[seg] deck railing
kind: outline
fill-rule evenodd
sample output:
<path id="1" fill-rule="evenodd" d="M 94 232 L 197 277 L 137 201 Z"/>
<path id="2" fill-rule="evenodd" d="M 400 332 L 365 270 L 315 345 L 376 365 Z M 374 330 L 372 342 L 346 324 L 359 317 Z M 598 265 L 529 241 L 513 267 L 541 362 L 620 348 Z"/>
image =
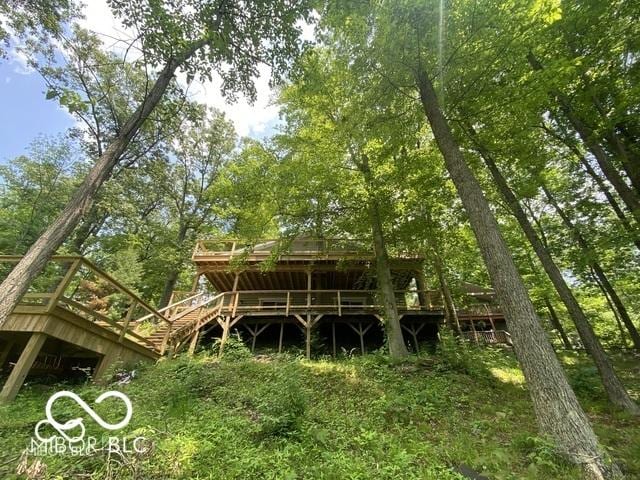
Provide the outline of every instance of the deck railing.
<path id="1" fill-rule="evenodd" d="M 79 256 L 54 256 L 39 276 L 34 280 L 14 311 L 16 313 L 30 313 L 41 314 L 52 313 L 57 308 L 62 308 L 117 334 L 121 343 L 125 337 L 156 351 L 158 347 L 140 332 L 140 327 L 144 322 L 153 329 L 163 324 L 170 325 L 172 322 L 165 313 L 170 309 L 156 310 L 130 289 L 102 270 L 86 258 Z M 0 256 L 0 279 L 2 279 L 21 258 L 20 256 Z M 175 308 L 185 300 L 169 307 Z"/>
<path id="2" fill-rule="evenodd" d="M 346 255 L 372 255 L 373 250 L 370 241 L 365 239 L 353 239 L 335 238 L 313 239 L 298 238 L 293 240 L 283 239 L 272 239 L 260 240 L 254 243 L 233 239 L 202 239 L 197 241 L 192 258 L 203 257 L 238 257 L 248 255 L 262 257 L 267 257 L 275 253 L 282 254 L 299 254 L 318 255 L 332 253 Z"/>
<path id="3" fill-rule="evenodd" d="M 290 314 L 312 311 L 336 314 L 340 316 L 352 312 L 374 312 L 379 311 L 383 308 L 379 292 L 374 290 L 256 290 L 242 291 L 224 292 L 222 302 L 222 314 L 233 315 L 244 313 L 259 313 Z M 442 304 L 439 291 L 433 290 L 418 291 L 414 290 L 395 290 L 397 307 L 399 311 L 442 310 Z M 425 304 L 420 304 L 421 296 Z"/>
<path id="4" fill-rule="evenodd" d="M 461 332 L 462 337 L 469 341 L 473 341 L 477 343 L 492 344 L 497 344 L 499 343 L 511 345 L 512 343 L 510 334 L 508 332 L 501 330 L 491 330 L 489 331 L 467 331 Z"/>

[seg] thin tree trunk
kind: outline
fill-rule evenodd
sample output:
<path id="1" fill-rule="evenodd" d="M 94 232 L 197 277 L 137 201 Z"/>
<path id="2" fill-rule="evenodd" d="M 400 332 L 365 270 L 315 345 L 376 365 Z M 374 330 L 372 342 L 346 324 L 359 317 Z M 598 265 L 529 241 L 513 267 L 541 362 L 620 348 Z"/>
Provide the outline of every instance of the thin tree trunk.
<path id="1" fill-rule="evenodd" d="M 604 288 L 595 274 L 592 269 L 591 271 L 593 279 L 605 298 L 606 301 L 609 308 L 613 313 L 620 335 L 620 341 L 623 348 L 627 348 L 626 336 L 624 328 L 621 322 L 620 317 L 607 292 Z"/>
<path id="2" fill-rule="evenodd" d="M 62 212 L 36 241 L 25 255 L 0 285 L 1 296 L 0 301 L 0 327 L 6 320 L 27 290 L 30 284 L 43 269 L 57 249 L 67 238 L 92 206 L 96 193 L 109 176 L 130 143 L 148 117 L 161 100 L 174 75 L 176 69 L 206 43 L 202 41 L 193 44 L 179 55 L 169 60 L 161 72 L 144 100 L 123 126 L 119 134 L 98 159 Z"/>
<path id="3" fill-rule="evenodd" d="M 418 71 L 416 80 L 421 102 L 439 148 L 443 155 L 447 169 L 463 203 L 500 302 L 513 340 L 515 352 L 523 369 L 541 433 L 550 436 L 555 440 L 560 451 L 569 459 L 582 467 L 586 477 L 593 479 L 612 479 L 620 476 L 618 468 L 608 461 L 584 412 L 579 404 L 539 320 L 508 248 L 501 234 L 496 220 L 477 180 L 467 164 L 460 149 L 440 108 L 432 83 L 424 71 Z"/>
<path id="4" fill-rule="evenodd" d="M 478 141 L 477 136 L 472 126 L 467 125 L 468 133 L 488 168 L 496 185 L 529 241 L 574 323 L 584 346 L 596 365 L 602 382 L 608 397 L 611 403 L 633 414 L 640 415 L 640 408 L 633 402 L 616 373 L 593 329 L 573 293 L 567 284 L 549 252 L 544 246 L 527 217 L 518 200 L 490 154 Z"/>
<path id="5" fill-rule="evenodd" d="M 633 243 L 640 251 L 640 238 L 638 238 L 638 231 L 634 229 L 622 209 L 602 178 L 600 176 L 591 166 L 587 160 L 583 155 L 579 155 L 580 161 L 589 175 L 594 181 L 607 200 L 619 220 L 626 231 L 633 236 Z"/>
<path id="6" fill-rule="evenodd" d="M 400 359 L 409 355 L 405 344 L 398 314 L 393 283 L 388 254 L 386 247 L 379 210 L 379 206 L 375 195 L 374 184 L 367 156 L 362 156 L 361 160 L 356 162 L 365 179 L 369 191 L 368 210 L 371 226 L 376 260 L 377 286 L 383 301 L 385 329 L 387 335 L 390 358 Z"/>
<path id="7" fill-rule="evenodd" d="M 457 313 L 444 271 L 441 258 L 438 252 L 434 250 L 434 268 L 440 284 L 440 288 L 442 293 L 447 315 L 447 324 L 454 334 L 461 335 L 461 330 Z"/>
<path id="8" fill-rule="evenodd" d="M 640 336 L 628 313 L 624 304 L 602 268 L 597 260 L 593 258 L 592 249 L 577 227 L 571 220 L 566 213 L 560 206 L 546 186 L 542 183 L 542 188 L 548 200 L 558 213 L 566 227 L 572 234 L 578 245 L 587 259 L 589 259 L 589 264 L 602 286 L 608 294 L 612 302 L 615 306 L 630 335 L 635 349 L 640 350 Z"/>
<path id="9" fill-rule="evenodd" d="M 576 115 L 567 98 L 562 93 L 552 90 L 549 94 L 557 100 L 563 113 L 569 121 L 588 149 L 594 156 L 605 176 L 613 186 L 629 209 L 637 222 L 640 222 L 640 200 L 637 194 L 628 186 L 602 146 L 597 140 L 595 132 Z M 532 68 L 537 71 L 543 70 L 542 66 L 532 53 L 529 53 L 527 57 Z"/>
<path id="10" fill-rule="evenodd" d="M 566 349 L 570 350 L 574 349 L 560 321 L 554 308 L 549 299 L 545 295 L 544 301 L 550 316 L 550 321 L 552 325 L 558 332 Z"/>

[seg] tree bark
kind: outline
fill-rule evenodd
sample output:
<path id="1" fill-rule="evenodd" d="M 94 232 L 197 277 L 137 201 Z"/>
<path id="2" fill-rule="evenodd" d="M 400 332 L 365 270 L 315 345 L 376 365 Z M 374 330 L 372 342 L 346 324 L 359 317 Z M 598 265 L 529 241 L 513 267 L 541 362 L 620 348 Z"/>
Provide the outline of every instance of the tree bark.
<path id="1" fill-rule="evenodd" d="M 608 155 L 602 146 L 598 141 L 595 133 L 574 111 L 565 95 L 560 92 L 550 90 L 549 94 L 558 101 L 561 110 L 580 137 L 582 141 L 593 155 L 605 176 L 613 186 L 636 220 L 640 224 L 640 199 L 636 193 L 628 186 L 621 175 L 611 161 Z M 535 71 L 539 71 L 543 70 L 543 66 L 532 53 L 529 53 L 527 58 L 531 66 Z"/>
<path id="2" fill-rule="evenodd" d="M 546 306 L 549 312 L 550 317 L 550 321 L 552 325 L 558 332 L 566 349 L 570 350 L 574 349 L 559 319 L 555 310 L 548 297 L 545 297 L 544 300 Z"/>
<path id="3" fill-rule="evenodd" d="M 613 313 L 620 336 L 621 346 L 626 349 L 627 347 L 626 336 L 624 328 L 620 319 L 620 317 L 607 292 L 600 282 L 595 274 L 592 268 L 592 276 L 594 281 L 604 296 L 606 301 L 609 308 Z"/>
<path id="4" fill-rule="evenodd" d="M 66 239 L 90 209 L 98 190 L 107 179 L 130 143 L 143 124 L 161 100 L 174 75 L 176 69 L 207 42 L 203 40 L 193 44 L 179 55 L 168 60 L 145 99 L 126 122 L 118 135 L 98 159 L 62 212 L 37 240 L 5 279 L 0 286 L 1 295 L 0 302 L 0 327 L 6 320 L 27 290 L 30 284 L 43 269 L 57 249 Z"/>
<path id="5" fill-rule="evenodd" d="M 638 238 L 638 233 L 637 229 L 634 229 L 629 220 L 603 180 L 600 176 L 591 166 L 587 160 L 583 155 L 579 155 L 579 159 L 585 170 L 594 181 L 607 200 L 609 204 L 624 228 L 629 234 L 633 236 L 633 243 L 640 251 L 640 238 Z"/>
<path id="6" fill-rule="evenodd" d="M 447 324 L 454 334 L 461 335 L 461 330 L 457 313 L 444 271 L 442 260 L 438 252 L 434 250 L 434 268 L 439 281 L 447 317 Z"/>
<path id="7" fill-rule="evenodd" d="M 367 157 L 363 155 L 361 160 L 356 162 L 365 179 L 369 191 L 368 206 L 368 212 L 371 225 L 376 261 L 377 287 L 382 298 L 384 313 L 385 330 L 387 335 L 390 357 L 394 359 L 401 359 L 408 356 L 408 351 L 405 344 L 398 314 L 394 288 L 389 259 L 384 238 L 378 203 L 374 190 L 374 184 Z"/>
<path id="8" fill-rule="evenodd" d="M 546 186 L 542 183 L 542 188 L 549 202 L 559 214 L 563 222 L 574 238 L 579 246 L 598 280 L 609 296 L 618 311 L 619 315 L 628 331 L 635 349 L 640 350 L 640 336 L 628 313 L 624 304 L 599 263 L 593 256 L 592 249 L 577 227 L 571 220 L 566 213 L 560 206 Z"/>
<path id="9" fill-rule="evenodd" d="M 619 469 L 607 459 L 588 420 L 567 380 L 560 364 L 541 324 L 494 216 L 478 182 L 465 160 L 458 144 L 439 106 L 435 90 L 425 71 L 421 70 L 415 75 L 421 102 L 439 148 L 443 155 L 446 167 L 463 203 L 498 297 L 501 303 L 514 345 L 514 349 L 521 365 L 527 383 L 541 433 L 553 437 L 559 450 L 569 459 L 582 467 L 586 477 L 596 479 L 620 477 Z"/>
<path id="10" fill-rule="evenodd" d="M 528 219 L 517 198 L 497 166 L 492 156 L 478 140 L 477 135 L 471 125 L 467 125 L 468 133 L 474 143 L 477 150 L 487 166 L 497 187 L 526 236 L 574 323 L 584 346 L 596 365 L 602 382 L 608 397 L 611 403 L 635 415 L 640 415 L 640 408 L 633 402 L 616 373 L 590 323 L 554 261 L 549 251 L 545 248 Z"/>
<path id="11" fill-rule="evenodd" d="M 175 269 L 170 271 L 165 282 L 162 295 L 157 308 L 163 308 L 167 306 L 173 292 L 178 279 L 179 274 L 178 270 Z"/>

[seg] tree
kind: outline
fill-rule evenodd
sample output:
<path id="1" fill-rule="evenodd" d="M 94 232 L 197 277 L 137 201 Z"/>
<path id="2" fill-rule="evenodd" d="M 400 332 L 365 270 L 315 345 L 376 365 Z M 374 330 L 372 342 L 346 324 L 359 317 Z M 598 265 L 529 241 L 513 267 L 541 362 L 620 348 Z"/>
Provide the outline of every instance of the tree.
<path id="1" fill-rule="evenodd" d="M 410 2 L 400 4 L 383 2 L 358 11 L 356 7 L 346 12 L 338 8 L 328 13 L 328 24 L 338 29 L 340 42 L 360 58 L 376 59 L 371 62 L 400 93 L 417 92 L 426 118 L 466 211 L 513 337 L 514 347 L 526 378 L 541 433 L 552 436 L 565 456 L 582 467 L 589 478 L 614 478 L 619 475 L 618 469 L 607 461 L 594 433 L 569 384 L 542 327 L 495 218 L 477 179 L 468 164 L 441 108 L 441 104 L 432 79 L 447 77 L 437 71 L 436 49 L 431 39 L 438 36 L 427 26 L 439 24 L 434 17 L 437 9 Z M 499 7 L 495 11 L 489 3 L 483 10 L 480 23 L 490 17 L 491 24 L 500 24 Z M 462 38 L 456 44 L 458 59 L 478 47 L 477 43 L 467 42 Z M 474 36 L 481 28 L 474 24 L 457 28 L 463 38 L 470 30 Z M 466 15 L 463 4 L 455 19 L 477 19 L 474 15 Z M 498 36 L 512 35 L 508 24 L 503 32 L 497 29 Z"/>
<path id="2" fill-rule="evenodd" d="M 198 75 L 211 79 L 212 72 L 217 71 L 223 78 L 223 93 L 232 97 L 237 92 L 244 92 L 252 99 L 256 93 L 251 79 L 256 73 L 256 63 L 271 62 L 275 76 L 280 74 L 299 50 L 299 30 L 294 23 L 306 14 L 308 7 L 305 2 L 276 1 L 238 2 L 221 1 L 195 5 L 186 0 L 166 5 L 140 0 L 134 2 L 113 0 L 109 2 L 114 12 L 123 22 L 126 27 L 137 28 L 141 35 L 140 40 L 146 62 L 151 66 L 161 66 L 144 99 L 122 126 L 117 135 L 97 160 L 61 214 L 43 233 L 0 285 L 4 295 L 0 302 L 0 325 L 2 325 L 27 289 L 31 282 L 92 206 L 96 193 L 107 179 L 148 117 L 162 99 L 179 67 L 191 78 Z"/>

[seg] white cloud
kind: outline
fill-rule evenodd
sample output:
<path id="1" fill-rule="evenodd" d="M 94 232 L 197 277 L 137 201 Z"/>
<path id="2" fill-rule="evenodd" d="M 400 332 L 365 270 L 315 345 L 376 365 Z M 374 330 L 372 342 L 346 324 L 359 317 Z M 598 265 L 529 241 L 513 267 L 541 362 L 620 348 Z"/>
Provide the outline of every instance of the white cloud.
<path id="1" fill-rule="evenodd" d="M 239 136 L 258 138 L 263 137 L 267 131 L 278 119 L 278 107 L 272 104 L 273 92 L 268 83 L 271 73 L 270 67 L 261 64 L 258 68 L 260 77 L 255 80 L 257 96 L 256 100 L 252 106 L 246 98 L 239 96 L 235 103 L 228 103 L 222 96 L 220 89 L 222 81 L 217 74 L 213 81 L 204 83 L 195 81 L 189 86 L 189 93 L 194 100 L 223 111 L 233 123 Z"/>
<path id="2" fill-rule="evenodd" d="M 259 68 L 260 77 L 255 82 L 257 98 L 253 105 L 250 105 L 246 98 L 239 97 L 236 103 L 227 103 L 223 98 L 220 92 L 221 78 L 215 75 L 213 81 L 204 83 L 195 81 L 189 86 L 189 92 L 193 99 L 225 112 L 226 116 L 234 123 L 237 133 L 241 136 L 249 136 L 255 138 L 261 138 L 278 119 L 278 107 L 271 104 L 273 92 L 268 84 L 270 76 L 270 68 L 262 64 Z M 104 0 L 90 0 L 84 10 L 86 19 L 81 22 L 83 27 L 99 34 L 108 49 L 122 54 L 128 44 L 135 36 L 131 31 L 127 31 L 114 17 Z M 308 40 L 313 39 L 313 26 L 304 24 L 302 38 Z M 179 73 L 178 79 L 185 84 L 185 76 Z"/>

